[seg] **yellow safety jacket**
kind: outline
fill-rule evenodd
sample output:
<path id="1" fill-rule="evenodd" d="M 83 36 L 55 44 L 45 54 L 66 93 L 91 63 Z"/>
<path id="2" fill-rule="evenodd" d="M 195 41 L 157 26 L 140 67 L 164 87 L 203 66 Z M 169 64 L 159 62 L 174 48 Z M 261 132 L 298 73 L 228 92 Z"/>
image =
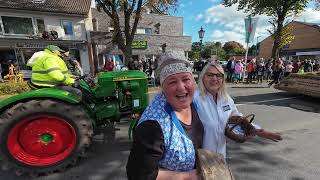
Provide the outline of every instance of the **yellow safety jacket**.
<path id="1" fill-rule="evenodd" d="M 73 75 L 69 74 L 69 72 L 67 67 L 63 59 L 62 59 L 57 55 L 46 49 L 45 49 L 43 53 L 37 59 L 34 63 L 32 67 L 32 75 L 31 82 L 37 86 L 41 86 L 50 87 L 58 85 L 72 85 L 74 82 Z"/>

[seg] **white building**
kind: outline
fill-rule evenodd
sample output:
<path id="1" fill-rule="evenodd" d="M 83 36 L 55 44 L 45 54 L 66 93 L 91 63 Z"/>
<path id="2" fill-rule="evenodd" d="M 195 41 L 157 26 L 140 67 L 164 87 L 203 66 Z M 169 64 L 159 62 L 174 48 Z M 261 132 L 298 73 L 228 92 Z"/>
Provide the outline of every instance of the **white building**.
<path id="1" fill-rule="evenodd" d="M 91 0 L 9 0 L 5 1 L 0 1 L 0 62 L 3 68 L 3 72 L 7 70 L 6 67 L 8 63 L 15 63 L 22 69 L 29 68 L 25 66 L 26 62 L 34 52 L 41 50 L 49 44 L 57 45 L 63 49 L 68 51 L 69 50 L 74 57 L 79 60 L 84 69 L 85 72 L 90 72 L 90 62 L 92 59 L 89 52 L 91 51 L 88 40 L 89 39 L 90 31 L 92 31 L 92 21 L 90 15 L 90 10 Z M 46 37 L 46 31 L 50 35 Z"/>

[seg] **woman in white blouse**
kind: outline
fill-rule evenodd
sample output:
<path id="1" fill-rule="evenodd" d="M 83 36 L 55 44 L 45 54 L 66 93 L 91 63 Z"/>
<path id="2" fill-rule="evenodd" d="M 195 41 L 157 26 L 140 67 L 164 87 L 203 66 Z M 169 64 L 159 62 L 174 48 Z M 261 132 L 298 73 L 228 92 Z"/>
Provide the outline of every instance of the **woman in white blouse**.
<path id="1" fill-rule="evenodd" d="M 226 157 L 226 139 L 225 130 L 228 120 L 232 116 L 242 116 L 235 105 L 234 102 L 226 90 L 224 75 L 224 71 L 220 64 L 213 63 L 208 63 L 203 69 L 199 77 L 199 89 L 194 96 L 194 100 L 197 106 L 197 111 L 201 120 L 203 124 L 204 128 L 203 148 L 212 151 L 219 153 Z M 256 135 L 275 141 L 281 140 L 281 136 L 277 133 L 270 132 L 262 129 L 258 126 L 254 125 L 256 129 Z M 227 136 L 234 140 L 232 136 Z"/>

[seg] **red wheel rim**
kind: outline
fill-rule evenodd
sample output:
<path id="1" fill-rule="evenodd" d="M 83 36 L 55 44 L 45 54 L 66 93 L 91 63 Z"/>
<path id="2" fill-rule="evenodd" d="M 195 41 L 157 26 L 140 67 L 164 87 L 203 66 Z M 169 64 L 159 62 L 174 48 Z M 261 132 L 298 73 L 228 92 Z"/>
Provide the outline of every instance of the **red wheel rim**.
<path id="1" fill-rule="evenodd" d="M 54 116 L 35 116 L 22 120 L 11 129 L 8 135 L 7 142 L 7 146 L 10 153 L 15 159 L 25 164 L 33 166 L 45 166 L 52 165 L 59 162 L 67 157 L 74 149 L 76 145 L 76 140 L 77 138 L 75 130 L 69 123 L 61 118 Z"/>

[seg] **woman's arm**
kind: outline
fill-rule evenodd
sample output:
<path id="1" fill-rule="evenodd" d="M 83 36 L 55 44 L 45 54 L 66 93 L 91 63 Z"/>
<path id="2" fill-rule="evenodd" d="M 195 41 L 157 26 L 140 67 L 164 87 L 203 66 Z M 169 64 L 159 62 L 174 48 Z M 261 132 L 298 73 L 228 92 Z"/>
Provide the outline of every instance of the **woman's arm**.
<path id="1" fill-rule="evenodd" d="M 148 180 L 155 180 L 158 175 L 158 166 L 159 162 L 162 158 L 164 150 L 164 140 L 161 128 L 157 121 L 145 121 L 138 125 L 134 131 L 131 151 L 128 159 L 127 166 L 127 176 L 129 180 L 141 180 L 139 179 Z"/>

